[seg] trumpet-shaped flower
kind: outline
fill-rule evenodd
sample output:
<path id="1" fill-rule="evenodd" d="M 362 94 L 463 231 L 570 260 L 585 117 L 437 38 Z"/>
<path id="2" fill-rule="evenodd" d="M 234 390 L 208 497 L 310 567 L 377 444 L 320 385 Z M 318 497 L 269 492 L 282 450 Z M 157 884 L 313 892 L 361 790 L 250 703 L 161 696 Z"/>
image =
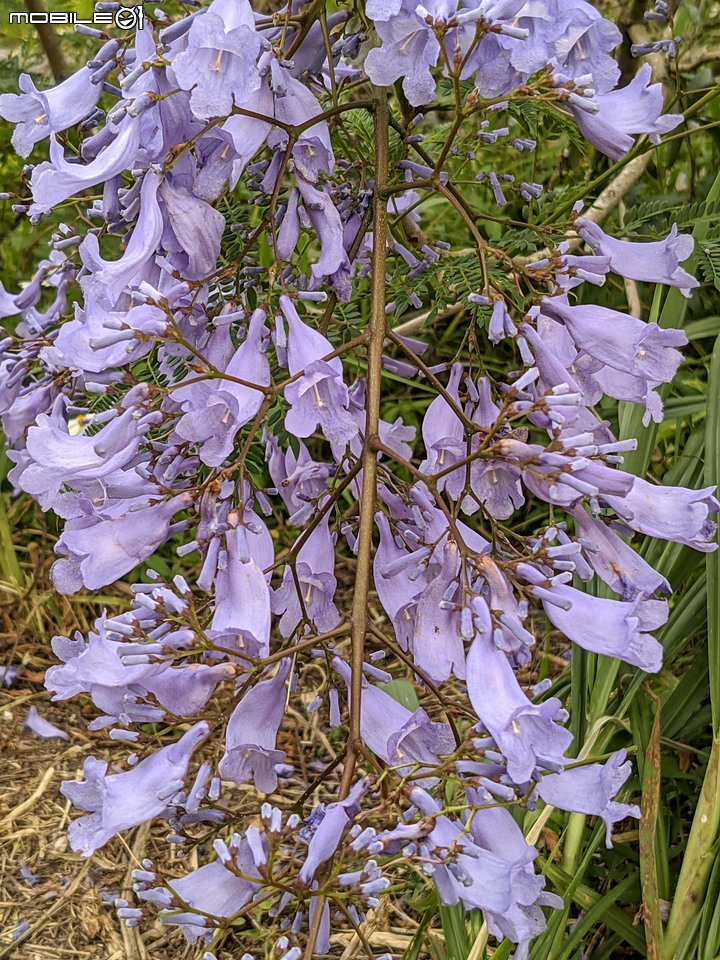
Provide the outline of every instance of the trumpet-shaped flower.
<path id="1" fill-rule="evenodd" d="M 509 775 L 514 782 L 520 784 L 528 782 L 536 768 L 556 769 L 564 764 L 564 755 L 572 740 L 572 734 L 556 722 L 568 718 L 558 699 L 552 698 L 535 705 L 522 692 L 506 655 L 494 645 L 491 630 L 487 629 L 484 633 L 477 635 L 468 653 L 466 665 L 468 693 L 473 707 L 483 726 L 492 737 L 506 760 Z"/>
<path id="2" fill-rule="evenodd" d="M 677 225 L 673 225 L 670 234 L 663 240 L 655 242 L 637 242 L 617 239 L 609 236 L 596 224 L 590 220 L 581 217 L 576 220 L 576 228 L 580 236 L 598 256 L 609 258 L 610 270 L 629 279 L 677 286 L 685 296 L 689 297 L 691 290 L 699 286 L 699 281 L 678 265 L 690 257 L 694 248 L 694 238 L 687 234 L 679 235 Z"/>
<path id="3" fill-rule="evenodd" d="M 601 818 L 606 826 L 606 847 L 612 847 L 611 834 L 613 824 L 628 817 L 641 818 L 640 808 L 636 805 L 620 803 L 613 799 L 631 775 L 631 763 L 626 761 L 626 750 L 620 750 L 612 755 L 604 764 L 589 764 L 564 770 L 559 773 L 545 775 L 538 782 L 536 793 L 544 802 L 563 810 Z"/>
<path id="4" fill-rule="evenodd" d="M 260 86 L 260 77 L 256 63 L 261 46 L 260 36 L 256 33 L 252 8 L 246 0 L 215 0 L 203 14 L 194 18 L 187 34 L 180 43 L 184 42 L 184 49 L 174 55 L 172 62 L 173 72 L 180 88 L 191 92 L 190 105 L 195 116 L 203 120 L 230 114 L 234 105 L 242 105 Z"/>
<path id="5" fill-rule="evenodd" d="M 612 159 L 621 160 L 634 145 L 633 135 L 647 134 L 651 142 L 656 144 L 660 142 L 660 136 L 676 128 L 683 120 L 682 114 L 663 114 L 663 97 L 662 84 L 651 84 L 652 70 L 650 64 L 644 64 L 626 87 L 598 94 L 596 100 L 600 110 L 594 114 L 572 105 L 570 109 L 581 132 L 587 141 Z"/>
<path id="6" fill-rule="evenodd" d="M 71 823 L 68 832 L 71 848 L 85 856 L 90 856 L 116 834 L 161 815 L 183 786 L 192 754 L 196 748 L 211 732 L 206 722 L 200 722 L 188 730 L 177 742 L 162 748 L 149 756 L 130 771 L 106 776 L 107 763 L 89 756 L 84 762 L 84 781 L 63 781 L 60 792 L 76 806 L 89 814 Z"/>
<path id="7" fill-rule="evenodd" d="M 301 438 L 309 437 L 318 426 L 329 441 L 336 444 L 345 444 L 357 435 L 358 429 L 348 409 L 348 390 L 343 380 L 342 362 L 339 357 L 324 359 L 334 352 L 328 340 L 301 320 L 293 303 L 287 296 L 281 296 L 280 301 L 281 308 L 288 325 L 288 365 L 290 374 L 294 379 L 285 388 L 284 395 L 291 407 L 286 416 L 285 425 L 289 433 Z"/>
<path id="8" fill-rule="evenodd" d="M 252 780 L 257 789 L 265 793 L 271 793 L 277 788 L 277 774 L 274 768 L 285 760 L 285 751 L 275 749 L 277 732 L 284 715 L 287 695 L 286 684 L 290 672 L 291 660 L 287 658 L 281 661 L 273 678 L 258 682 L 244 694 L 228 721 L 225 737 L 226 750 L 218 765 L 221 776 L 239 785 Z"/>
<path id="9" fill-rule="evenodd" d="M 94 71 L 89 67 L 84 67 L 56 86 L 40 92 L 27 74 L 20 74 L 18 84 L 22 93 L 16 94 L 9 93 L 0 95 L 0 117 L 16 125 L 12 138 L 12 146 L 21 157 L 28 157 L 36 143 L 52 134 L 61 132 L 75 125 L 87 117 L 95 108 L 102 92 L 102 84 L 92 84 L 90 79 Z"/>

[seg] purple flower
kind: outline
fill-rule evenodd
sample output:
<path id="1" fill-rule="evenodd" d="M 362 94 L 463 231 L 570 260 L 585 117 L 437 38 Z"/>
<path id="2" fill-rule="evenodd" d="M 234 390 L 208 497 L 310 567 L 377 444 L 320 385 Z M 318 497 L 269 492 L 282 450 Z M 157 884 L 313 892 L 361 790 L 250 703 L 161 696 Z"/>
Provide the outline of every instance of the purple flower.
<path id="1" fill-rule="evenodd" d="M 382 21 L 390 21 L 399 14 L 403 5 L 403 0 L 367 0 L 366 7 L 366 13 L 369 18 L 375 22 Z"/>
<path id="2" fill-rule="evenodd" d="M 81 434 L 71 435 L 60 404 L 56 404 L 51 415 L 40 414 L 27 433 L 26 454 L 16 480 L 19 487 L 37 498 L 45 510 L 59 507 L 61 487 L 68 485 L 79 491 L 91 489 L 95 482 L 120 470 L 134 459 L 145 431 L 139 421 L 138 407 L 131 407 L 115 418 L 94 435 Z"/>
<path id="3" fill-rule="evenodd" d="M 651 596 L 656 593 L 670 593 L 670 587 L 667 581 L 657 572 L 628 544 L 603 521 L 590 516 L 581 507 L 572 510 L 578 538 L 585 548 L 584 553 L 589 563 L 602 580 L 606 583 L 625 601 L 634 600 L 638 595 Z"/>
<path id="4" fill-rule="evenodd" d="M 564 764 L 564 755 L 572 740 L 572 734 L 556 722 L 568 718 L 559 700 L 552 698 L 536 705 L 527 698 L 521 689 L 506 655 L 495 646 L 490 628 L 476 637 L 468 653 L 466 664 L 468 693 L 475 712 L 507 761 L 508 774 L 515 783 L 522 784 L 528 782 L 536 768 L 556 769 Z M 491 697 L 486 694 L 490 690 L 494 691 Z"/>
<path id="5" fill-rule="evenodd" d="M 98 237 L 93 233 L 88 233 L 78 249 L 84 265 L 91 272 L 91 276 L 85 279 L 85 289 L 111 309 L 128 286 L 151 267 L 163 233 L 163 220 L 157 197 L 162 177 L 150 169 L 145 174 L 140 192 L 140 212 L 134 229 L 121 258 L 116 261 L 104 260 L 100 254 Z"/>
<path id="6" fill-rule="evenodd" d="M 324 190 L 318 189 L 296 171 L 296 184 L 302 198 L 311 224 L 319 240 L 321 249 L 320 257 L 311 267 L 312 275 L 318 283 L 324 278 L 329 279 L 339 299 L 345 303 L 349 298 L 351 290 L 350 263 L 343 242 L 343 226 L 340 215 L 329 194 Z"/>
<path id="7" fill-rule="evenodd" d="M 275 102 L 268 83 L 264 82 L 254 91 L 243 105 L 245 109 L 259 116 L 232 115 L 219 127 L 215 127 L 203 136 L 198 144 L 199 160 L 195 181 L 195 194 L 207 200 L 213 200 L 219 195 L 226 181 L 230 190 L 234 189 L 245 168 L 261 147 L 265 145 L 272 130 L 272 120 L 274 116 Z"/>
<path id="8" fill-rule="evenodd" d="M 609 258 L 611 271 L 629 279 L 677 286 L 686 297 L 691 296 L 690 291 L 699 286 L 699 282 L 679 266 L 680 262 L 689 258 L 693 252 L 694 242 L 692 235 L 678 235 L 677 225 L 673 225 L 670 234 L 663 240 L 656 242 L 636 242 L 616 239 L 609 236 L 597 225 L 588 219 L 581 217 L 576 220 L 576 228 L 580 236 L 597 255 Z"/>
<path id="9" fill-rule="evenodd" d="M 437 857 L 438 862 L 434 865 L 433 876 L 441 903 L 451 905 L 462 902 L 466 909 L 480 909 L 484 911 L 503 912 L 511 905 L 511 881 L 506 860 L 479 849 L 461 821 L 439 814 L 440 806 L 423 789 L 415 788 L 411 794 L 411 799 L 424 815 L 433 817 L 434 826 L 426 841 Z M 537 854 L 527 846 L 527 859 L 532 860 Z"/>
<path id="10" fill-rule="evenodd" d="M 162 894 L 169 898 L 175 895 L 197 914 L 184 911 L 180 902 L 175 911 L 159 914 L 161 921 L 167 923 L 177 923 L 187 941 L 192 944 L 211 935 L 213 924 L 201 915 L 206 914 L 212 917 L 228 918 L 235 914 L 250 901 L 261 885 L 260 878 L 247 845 L 245 838 L 240 841 L 240 849 L 234 861 L 240 876 L 219 860 L 204 865 L 180 878 L 171 881 L 169 887 L 138 892 L 137 897 L 152 902 L 162 902 Z M 257 882 L 253 882 L 249 877 L 257 877 Z"/>
<path id="11" fill-rule="evenodd" d="M 487 801 L 475 791 L 468 791 L 468 800 L 473 806 L 473 815 L 468 823 L 440 814 L 440 805 L 422 789 L 416 787 L 411 794 L 411 799 L 424 815 L 432 818 L 433 827 L 424 844 L 433 854 L 429 865 L 441 902 L 447 905 L 462 903 L 466 910 L 481 909 L 494 935 L 505 936 L 521 944 L 514 956 L 526 957 L 526 941 L 544 930 L 544 919 L 536 903 L 558 907 L 563 904 L 558 897 L 543 893 L 544 879 L 535 875 L 532 866 L 538 852 L 527 843 L 508 811 L 477 809 L 476 805 Z M 477 829 L 472 823 L 476 815 L 480 818 Z"/>
<path id="12" fill-rule="evenodd" d="M 161 672 L 144 678 L 142 684 L 148 692 L 152 694 L 161 706 L 176 716 L 182 718 L 195 715 L 205 706 L 220 682 L 235 679 L 237 669 L 233 664 L 223 663 L 212 665 L 188 662 L 183 662 L 180 666 L 167 668 Z"/>
<path id="13" fill-rule="evenodd" d="M 380 536 L 374 559 L 373 574 L 374 586 L 384 610 L 392 623 L 399 643 L 403 650 L 409 649 L 414 627 L 416 601 L 425 588 L 427 581 L 416 556 L 412 556 L 410 550 L 398 545 L 392 533 L 387 516 L 379 511 L 375 517 Z"/>
<path id="14" fill-rule="evenodd" d="M 611 442 L 613 438 L 609 431 L 585 408 L 598 402 L 603 394 L 631 402 L 644 404 L 646 409 L 642 424 L 647 426 L 651 417 L 657 422 L 662 421 L 662 403 L 652 384 L 644 377 L 636 377 L 607 366 L 585 354 L 575 344 L 569 332 L 562 323 L 540 315 L 537 319 L 537 331 L 526 324 L 521 327 L 521 332 L 531 348 L 541 377 L 537 387 L 569 389 L 582 396 L 585 405 L 574 409 L 566 406 L 564 414 L 564 426 L 580 432 L 587 431 L 599 436 L 599 431 L 603 431 L 603 442 Z"/>
<path id="15" fill-rule="evenodd" d="M 484 36 L 467 62 L 465 74 L 477 69 L 476 83 L 483 96 L 490 98 L 505 94 L 522 85 L 533 74 L 550 64 L 570 78 L 590 77 L 594 89 L 601 91 L 611 90 L 617 83 L 619 72 L 617 63 L 608 53 L 622 41 L 622 35 L 616 26 L 604 18 L 586 0 L 543 0 L 524 4 L 516 14 L 500 9 L 497 16 L 507 20 L 507 35 L 493 32 Z"/>
<path id="16" fill-rule="evenodd" d="M 264 390 L 270 383 L 270 365 L 262 346 L 265 316 L 264 310 L 256 310 L 251 317 L 246 337 L 225 368 L 226 377 L 192 383 L 175 391 L 174 401 L 180 402 L 184 414 L 175 428 L 180 438 L 199 444 L 199 459 L 211 466 L 221 466 L 231 454 L 236 435 L 257 413 L 263 401 Z M 233 381 L 233 377 L 258 386 L 254 387 Z"/>
<path id="17" fill-rule="evenodd" d="M 137 154 L 140 142 L 140 123 L 135 119 L 127 116 L 119 126 L 112 142 L 104 148 L 96 158 L 87 164 L 70 163 L 65 159 L 63 150 L 53 134 L 50 139 L 50 161 L 41 163 L 33 169 L 31 179 L 31 189 L 34 202 L 29 211 L 31 215 L 48 212 L 58 204 L 88 188 L 110 179 L 132 166 Z"/>
<path id="18" fill-rule="evenodd" d="M 20 307 L 17 306 L 16 301 L 16 297 L 8 293 L 5 289 L 4 285 L 0 281 L 0 319 L 4 319 L 8 317 L 17 315 L 20 311 Z"/>
<path id="19" fill-rule="evenodd" d="M 641 377 L 635 377 L 606 365 L 594 371 L 591 376 L 603 393 L 616 399 L 638 404 L 644 405 L 645 409 L 642 420 L 643 426 L 647 427 L 651 420 L 656 423 L 663 422 L 663 404 L 660 396 L 654 387 L 658 385 Z"/>
<path id="20" fill-rule="evenodd" d="M 414 662 L 431 680 L 438 683 L 447 680 L 452 674 L 460 678 L 465 678 L 465 657 L 463 640 L 461 634 L 461 619 L 459 611 L 445 602 L 447 591 L 458 582 L 460 566 L 460 554 L 456 543 L 448 537 L 443 550 L 442 566 L 437 575 L 430 579 L 428 585 L 417 600 L 414 628 L 411 646 Z"/>
<path id="21" fill-rule="evenodd" d="M 334 574 L 335 556 L 334 542 L 330 534 L 327 515 L 312 531 L 299 550 L 293 568 L 288 564 L 284 573 L 282 583 L 273 596 L 272 607 L 274 613 L 282 614 L 279 626 L 281 635 L 285 638 L 291 636 L 300 622 L 305 618 L 306 626 L 311 623 L 319 634 L 333 629 L 341 620 L 333 599 L 337 584 Z"/>
<path id="22" fill-rule="evenodd" d="M 604 764 L 598 763 L 579 766 L 558 773 L 542 776 L 536 788 L 536 793 L 544 802 L 563 810 L 601 818 L 606 826 L 606 847 L 612 847 L 611 836 L 613 824 L 629 817 L 640 818 L 641 814 L 638 805 L 619 803 L 613 800 L 631 774 L 631 763 L 626 761 L 626 750 L 620 750 L 613 754 Z"/>
<path id="23" fill-rule="evenodd" d="M 89 115 L 95 108 L 102 92 L 102 84 L 91 84 L 90 78 L 94 70 L 88 67 L 84 67 L 55 87 L 44 91 L 37 90 L 33 81 L 27 74 L 21 74 L 18 83 L 22 94 L 0 94 L 0 117 L 16 125 L 12 138 L 13 147 L 21 157 L 27 157 L 36 143 L 53 133 L 58 133 L 74 126 Z"/>
<path id="24" fill-rule="evenodd" d="M 629 602 L 591 596 L 564 584 L 552 584 L 536 569 L 524 563 L 517 566 L 517 573 L 535 585 L 530 591 L 540 599 L 549 621 L 568 638 L 586 650 L 623 660 L 648 672 L 657 672 L 662 666 L 662 647 L 647 631 L 657 629 L 666 622 L 668 615 L 667 601 L 645 599 L 641 596 Z"/>
<path id="25" fill-rule="evenodd" d="M 587 304 L 571 306 L 562 298 L 545 298 L 540 307 L 544 314 L 564 323 L 579 349 L 615 370 L 656 383 L 664 383 L 672 380 L 682 360 L 682 354 L 675 348 L 687 344 L 687 336 L 680 330 L 664 329 L 655 323 L 647 323 L 611 309 Z"/>
<path id="26" fill-rule="evenodd" d="M 536 31 L 542 37 L 546 30 L 552 38 L 547 62 L 555 60 L 559 71 L 573 78 L 591 75 L 591 87 L 601 92 L 612 90 L 617 84 L 620 74 L 617 64 L 609 53 L 622 42 L 622 35 L 617 25 L 605 18 L 586 0 L 541 0 L 543 2 L 526 4 L 527 13 L 541 21 L 524 18 L 522 10 L 517 24 L 530 30 L 528 46 L 532 47 Z M 523 55 L 522 42 L 515 60 L 516 63 Z"/>
<path id="27" fill-rule="evenodd" d="M 254 657 L 266 657 L 269 651 L 271 609 L 270 602 L 270 589 L 262 567 L 253 557 L 247 531 L 243 525 L 226 532 L 227 555 L 225 563 L 218 571 L 215 581 L 215 609 L 209 635 L 222 648 L 237 649 L 241 663 L 245 654 Z"/>
<path id="28" fill-rule="evenodd" d="M 183 50 L 172 55 L 172 69 L 180 89 L 191 91 L 190 104 L 195 116 L 203 120 L 230 114 L 234 105 L 243 105 L 260 86 L 260 77 L 256 63 L 261 46 L 261 39 L 255 31 L 253 12 L 247 0 L 215 0 L 204 13 L 194 18 L 188 32 L 178 43 L 185 45 Z"/>
<path id="29" fill-rule="evenodd" d="M 311 823 L 304 829 L 311 833 L 307 853 L 297 877 L 297 883 L 304 887 L 309 887 L 317 869 L 335 853 L 345 831 L 360 809 L 359 802 L 369 788 L 369 780 L 365 778 L 353 785 L 346 799 L 317 807 L 311 815 Z"/>
<path id="30" fill-rule="evenodd" d="M 28 921 L 21 917 L 20 916 L 12 931 L 10 943 L 16 943 L 29 931 L 30 925 Z"/>
<path id="31" fill-rule="evenodd" d="M 466 789 L 469 802 L 480 807 L 474 811 L 470 824 L 470 836 L 479 848 L 505 861 L 507 873 L 512 879 L 512 901 L 507 909 L 502 911 L 485 910 L 489 932 L 499 940 L 506 937 L 519 945 L 514 956 L 519 959 L 526 956 L 529 942 L 545 930 L 545 918 L 539 906 L 547 906 L 559 909 L 563 907 L 562 898 L 544 891 L 544 878 L 534 872 L 532 864 L 537 852 L 527 841 L 509 810 L 498 807 L 481 807 L 482 802 L 487 803 L 489 798 L 480 792 Z"/>
<path id="32" fill-rule="evenodd" d="M 270 433 L 266 450 L 266 457 L 271 478 L 290 514 L 289 523 L 301 525 L 311 518 L 316 508 L 322 505 L 322 497 L 328 490 L 328 481 L 333 469 L 329 464 L 313 461 L 304 442 L 297 440 L 298 454 L 290 447 L 283 453 L 274 436 Z"/>
<path id="33" fill-rule="evenodd" d="M 75 304 L 75 319 L 64 322 L 51 345 L 41 349 L 41 357 L 51 369 L 101 374 L 113 368 L 127 366 L 153 350 L 153 338 L 160 338 L 167 333 L 167 318 L 160 308 L 144 304 L 132 307 L 128 310 L 111 310 L 101 304 L 109 288 L 97 287 L 92 278 L 88 277 L 83 280 L 86 295 L 84 305 Z"/>
<path id="34" fill-rule="evenodd" d="M 117 833 L 138 825 L 162 814 L 174 796 L 182 789 L 193 750 L 211 733 L 206 722 L 200 722 L 192 727 L 176 742 L 158 750 L 129 771 L 106 776 L 107 763 L 92 757 L 86 758 L 84 766 L 85 781 L 63 781 L 60 792 L 77 807 L 89 814 L 74 821 L 67 830 L 71 848 L 86 857 L 91 855 Z"/>
<path id="35" fill-rule="evenodd" d="M 520 332 L 531 348 L 536 367 L 540 374 L 540 384 L 548 388 L 565 386 L 574 392 L 582 394 L 582 388 L 569 369 L 571 365 L 576 374 L 574 363 L 578 357 L 578 350 L 574 343 L 570 334 L 563 324 L 540 314 L 537 318 L 535 329 L 527 323 L 520 326 Z"/>
<path id="36" fill-rule="evenodd" d="M 684 544 L 702 552 L 712 552 L 718 547 L 714 540 L 716 525 L 708 516 L 720 512 L 720 504 L 714 495 L 715 487 L 692 490 L 679 487 L 652 484 L 637 477 L 630 492 L 623 499 L 604 495 L 603 500 L 620 516 L 627 525 L 638 532 L 661 539 Z"/>
<path id="37" fill-rule="evenodd" d="M 331 174 L 334 168 L 334 158 L 328 124 L 323 120 L 310 126 L 302 132 L 292 152 L 296 169 L 304 180 L 316 184 L 320 173 Z M 274 94 L 274 115 L 285 124 L 299 126 L 304 124 L 314 117 L 323 112 L 319 102 L 308 87 L 292 76 L 289 71 L 278 65 L 278 69 L 285 91 L 283 95 Z M 276 129 L 269 139 L 274 149 L 285 148 L 287 140 L 287 132 Z"/>
<path id="38" fill-rule="evenodd" d="M 77 634 L 75 639 L 59 636 L 52 639 L 53 652 L 62 663 L 49 667 L 45 681 L 46 688 L 55 693 L 53 700 L 64 700 L 83 693 L 89 693 L 96 704 L 110 690 L 118 690 L 122 693 L 129 693 L 131 687 L 138 685 L 144 686 L 152 676 L 168 669 L 167 661 L 147 662 L 130 666 L 124 664 L 120 658 L 120 646 L 107 636 L 109 629 L 103 616 L 95 622 L 95 631 L 90 631 L 86 640 Z"/>
<path id="39" fill-rule="evenodd" d="M 0 666 L 0 687 L 12 687 L 21 669 L 13 664 Z"/>
<path id="40" fill-rule="evenodd" d="M 429 102 L 434 96 L 436 83 L 430 70 L 437 64 L 441 48 L 433 29 L 416 10 L 416 5 L 410 0 L 404 0 L 400 3 L 374 3 L 367 14 L 375 19 L 375 28 L 382 42 L 382 46 L 371 49 L 365 60 L 365 72 L 372 82 L 379 86 L 390 87 L 397 79 L 403 78 L 403 90 L 410 104 L 418 106 Z M 428 0 L 429 15 L 436 20 L 447 20 L 457 9 L 457 0 Z"/>
<path id="41" fill-rule="evenodd" d="M 492 459 L 483 459 L 477 458 L 471 463 L 470 474 L 470 485 L 475 498 L 490 516 L 497 520 L 506 520 L 525 503 L 519 478 L 521 472 L 515 468 Z M 493 402 L 490 393 L 490 384 L 488 378 L 484 377 L 477 382 L 478 400 L 472 420 L 479 425 L 489 428 L 494 427 L 501 409 Z M 463 504 L 463 508 L 468 515 L 474 513 L 479 505 L 467 497 Z M 480 444 L 480 436 L 476 435 L 473 439 L 473 448 L 477 449 Z M 468 508 L 467 500 L 472 501 Z"/>
<path id="42" fill-rule="evenodd" d="M 482 506 L 494 519 L 507 519 L 525 502 L 519 482 L 520 470 L 492 459 L 477 458 L 451 471 L 452 464 L 467 457 L 480 446 L 480 436 L 476 433 L 468 442 L 462 422 L 444 396 L 437 396 L 429 406 L 424 417 L 422 430 L 427 456 L 420 469 L 427 474 L 444 473 L 436 482 L 439 491 L 446 490 L 454 501 L 461 500 L 461 508 L 468 516 L 476 513 Z M 477 403 L 474 410 L 468 405 L 472 421 L 480 425 L 492 428 L 500 411 L 492 401 L 488 379 L 483 377 L 478 385 Z M 458 388 L 463 372 L 463 364 L 455 363 L 452 368 L 447 390 L 448 396 L 460 407 Z M 468 485 L 471 491 L 466 494 Z"/>
<path id="43" fill-rule="evenodd" d="M 53 564 L 52 576 L 56 589 L 61 593 L 75 593 L 83 587 L 92 590 L 107 585 L 124 576 L 146 559 L 169 537 L 173 517 L 192 502 L 192 494 L 183 494 L 150 505 L 145 497 L 135 510 L 128 510 L 126 503 L 122 502 L 122 514 L 105 518 L 92 515 L 69 520 L 55 549 L 62 557 Z"/>
<path id="44" fill-rule="evenodd" d="M 597 95 L 595 99 L 600 111 L 593 115 L 571 104 L 570 109 L 581 132 L 587 141 L 612 159 L 618 160 L 627 154 L 634 144 L 633 135 L 648 134 L 651 142 L 656 144 L 660 142 L 660 136 L 676 128 L 683 120 L 682 114 L 669 114 L 662 116 L 663 104 L 662 84 L 651 84 L 652 72 L 651 66 L 645 63 L 626 87 Z"/>
<path id="45" fill-rule="evenodd" d="M 280 305 L 288 325 L 288 367 L 291 376 L 296 378 L 285 387 L 284 395 L 291 407 L 285 418 L 286 429 L 291 434 L 301 438 L 308 437 L 319 427 L 328 440 L 336 444 L 346 444 L 358 433 L 357 426 L 348 410 L 348 391 L 343 379 L 342 362 L 338 356 L 328 360 L 321 359 L 333 353 L 332 346 L 327 339 L 302 321 L 289 297 L 282 295 L 280 299 Z"/>
<path id="46" fill-rule="evenodd" d="M 428 458 L 421 464 L 421 472 L 431 474 L 447 470 L 454 462 L 468 455 L 468 448 L 463 424 L 445 397 L 439 394 L 430 404 L 423 418 L 422 435 Z M 440 478 L 436 483 L 440 492 L 447 487 L 453 499 L 459 499 L 465 484 L 466 468 L 462 467 Z M 446 392 L 458 408 L 460 405 L 458 390 L 459 384 L 464 372 L 462 364 L 456 363 L 452 366 Z"/>
<path id="47" fill-rule="evenodd" d="M 284 716 L 287 695 L 286 683 L 291 667 L 291 659 L 287 658 L 280 661 L 275 675 L 270 679 L 261 681 L 252 686 L 244 695 L 233 712 L 227 724 L 225 739 L 226 750 L 219 763 L 218 769 L 221 776 L 239 785 L 252 780 L 257 789 L 267 794 L 272 793 L 277 787 L 276 765 L 283 762 L 286 755 L 284 751 L 275 749 L 278 728 Z"/>
<path id="48" fill-rule="evenodd" d="M 105 714 L 92 722 L 91 729 L 99 729 L 119 720 L 124 726 L 131 722 L 151 722 L 163 719 L 165 709 L 180 717 L 192 716 L 203 708 L 220 682 L 234 679 L 237 673 L 235 665 L 228 663 L 211 665 L 181 661 L 180 666 L 173 666 L 172 656 L 163 657 L 154 649 L 152 659 L 143 653 L 143 644 L 125 643 L 125 635 L 117 633 L 118 629 L 134 629 L 135 621 L 128 616 L 123 620 L 109 620 L 104 617 L 95 622 L 96 630 L 89 633 L 87 640 L 53 637 L 53 651 L 65 663 L 49 668 L 46 677 L 46 687 L 55 693 L 54 700 L 66 699 L 81 693 L 89 693 L 94 703 Z M 170 643 L 173 636 L 165 634 L 163 639 Z M 132 655 L 133 663 L 123 659 Z"/>
<path id="49" fill-rule="evenodd" d="M 496 612 L 496 623 L 493 633 L 494 646 L 512 656 L 513 662 L 519 664 L 526 663 L 530 657 L 529 648 L 534 645 L 535 639 L 524 625 L 519 605 L 514 595 L 512 587 L 506 576 L 491 557 L 482 557 L 478 564 L 479 571 L 484 579 L 489 601 L 487 606 L 481 597 L 472 606 L 477 606 L 475 617 L 480 626 L 487 626 L 487 608 Z"/>
<path id="50" fill-rule="evenodd" d="M 0 407 L 3 429 L 9 441 L 16 445 L 23 439 L 26 431 L 40 413 L 46 413 L 51 410 L 57 393 L 53 386 L 46 381 L 33 378 L 27 386 L 23 387 L 21 382 L 16 383 L 12 389 L 3 390 L 0 394 Z"/>
<path id="51" fill-rule="evenodd" d="M 25 881 L 31 886 L 35 886 L 40 880 L 40 876 L 33 873 L 27 865 L 21 862 L 20 867 L 20 874 Z"/>
<path id="52" fill-rule="evenodd" d="M 220 250 L 221 241 L 225 226 L 225 217 L 203 200 L 195 196 L 183 185 L 173 179 L 172 183 L 165 179 L 159 190 L 163 203 L 165 225 L 163 247 L 172 254 L 175 267 L 183 278 L 193 280 L 204 278 L 215 270 Z"/>
<path id="53" fill-rule="evenodd" d="M 31 705 L 28 710 L 24 723 L 25 727 L 42 738 L 59 738 L 68 741 L 70 738 L 68 734 L 40 716 L 35 706 Z"/>
<path id="54" fill-rule="evenodd" d="M 363 687 L 361 706 L 361 734 L 364 744 L 387 764 L 395 769 L 399 776 L 405 776 L 436 767 L 439 763 L 439 755 L 451 754 L 455 748 L 455 742 L 448 724 L 432 722 L 425 711 L 420 707 L 413 712 L 403 706 L 391 696 L 376 686 L 369 684 Z M 351 672 L 348 664 L 336 657 L 332 662 L 333 668 L 342 676 L 349 688 Z M 437 781 L 427 779 L 413 781 L 424 785 L 431 785 Z"/>

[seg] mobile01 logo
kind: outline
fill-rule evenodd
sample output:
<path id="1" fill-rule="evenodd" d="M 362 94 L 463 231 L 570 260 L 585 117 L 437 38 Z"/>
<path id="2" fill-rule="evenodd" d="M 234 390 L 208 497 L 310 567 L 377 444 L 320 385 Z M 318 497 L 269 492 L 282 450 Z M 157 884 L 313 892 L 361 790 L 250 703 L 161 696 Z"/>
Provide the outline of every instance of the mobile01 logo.
<path id="1" fill-rule="evenodd" d="M 144 22 L 144 11 L 142 3 L 134 6 L 120 7 L 114 10 L 95 10 L 91 19 L 81 17 L 77 13 L 66 11 L 43 12 L 13 11 L 9 13 L 9 24 L 28 24 L 35 25 L 40 24 L 71 25 L 82 24 L 90 26 L 109 26 L 113 25 L 122 30 L 129 30 L 142 29 Z"/>

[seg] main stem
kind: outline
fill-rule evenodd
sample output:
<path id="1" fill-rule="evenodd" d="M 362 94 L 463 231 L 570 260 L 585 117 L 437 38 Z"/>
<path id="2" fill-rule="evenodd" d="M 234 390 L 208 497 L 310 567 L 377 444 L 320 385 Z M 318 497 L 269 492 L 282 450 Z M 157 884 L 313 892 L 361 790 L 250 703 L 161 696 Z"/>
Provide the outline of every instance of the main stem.
<path id="1" fill-rule="evenodd" d="M 379 430 L 383 343 L 386 335 L 385 294 L 387 219 L 386 200 L 382 191 L 388 180 L 389 166 L 388 132 L 389 124 L 387 93 L 383 88 L 374 88 L 374 132 L 376 165 L 373 204 L 373 235 L 371 312 L 367 335 L 367 370 L 365 430 L 361 461 L 363 474 L 362 480 L 355 589 L 351 613 L 351 673 L 349 732 L 344 766 L 339 791 L 339 799 L 347 798 L 354 776 L 360 738 L 362 676 L 365 642 L 368 629 L 367 612 L 372 563 L 372 539 L 377 488 L 377 452 L 375 446 Z M 319 893 L 313 915 L 303 960 L 311 960 L 321 925 L 325 896 Z"/>
<path id="2" fill-rule="evenodd" d="M 373 233 L 371 313 L 368 329 L 367 352 L 366 416 L 362 460 L 363 469 L 355 587 L 352 606 L 352 637 L 349 733 L 346 758 L 340 789 L 340 798 L 346 797 L 353 780 L 360 731 L 362 674 L 367 627 L 368 607 L 372 560 L 372 541 L 377 484 L 377 453 L 374 442 L 378 436 L 382 379 L 382 349 L 386 334 L 385 291 L 387 221 L 387 205 L 383 191 L 388 179 L 388 140 L 389 120 L 387 94 L 384 89 L 375 88 L 374 132 L 376 161 L 373 206 Z"/>

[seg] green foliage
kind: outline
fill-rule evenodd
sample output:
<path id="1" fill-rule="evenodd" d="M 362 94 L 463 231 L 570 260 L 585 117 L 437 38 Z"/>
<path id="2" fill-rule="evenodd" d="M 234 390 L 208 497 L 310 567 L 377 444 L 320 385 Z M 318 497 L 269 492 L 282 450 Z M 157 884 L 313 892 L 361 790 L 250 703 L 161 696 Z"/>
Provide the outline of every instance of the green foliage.
<path id="1" fill-rule="evenodd" d="M 698 252 L 698 267 L 705 282 L 714 286 L 716 290 L 720 292 L 720 240 L 704 242 Z"/>

